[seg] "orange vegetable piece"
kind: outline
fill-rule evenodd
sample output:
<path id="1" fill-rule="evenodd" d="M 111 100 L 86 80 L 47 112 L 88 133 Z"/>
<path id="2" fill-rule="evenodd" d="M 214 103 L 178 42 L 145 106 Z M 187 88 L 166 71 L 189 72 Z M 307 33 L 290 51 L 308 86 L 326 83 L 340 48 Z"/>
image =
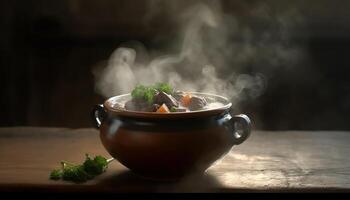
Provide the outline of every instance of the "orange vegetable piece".
<path id="1" fill-rule="evenodd" d="M 188 106 L 190 103 L 192 96 L 190 94 L 186 94 L 183 98 L 182 96 L 181 102 L 183 106 L 188 107 Z"/>
<path id="2" fill-rule="evenodd" d="M 161 104 L 163 105 L 159 107 L 156 112 L 161 113 L 170 113 L 170 112 L 167 106 L 165 105 L 167 104 Z"/>

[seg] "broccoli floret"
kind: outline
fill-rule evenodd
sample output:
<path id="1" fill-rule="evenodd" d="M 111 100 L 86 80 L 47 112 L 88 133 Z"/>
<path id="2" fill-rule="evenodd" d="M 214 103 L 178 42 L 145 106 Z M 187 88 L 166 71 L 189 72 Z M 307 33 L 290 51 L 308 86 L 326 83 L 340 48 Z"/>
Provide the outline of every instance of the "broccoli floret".
<path id="1" fill-rule="evenodd" d="M 101 174 L 106 171 L 108 165 L 113 159 L 108 160 L 102 156 L 97 156 L 93 159 L 90 158 L 88 154 L 86 154 L 86 158 L 83 164 L 75 164 L 62 161 L 61 162 L 62 169 L 56 169 L 52 171 L 51 172 L 49 177 L 53 180 L 57 180 L 61 179 L 78 183 L 80 182 L 84 182 L 93 178 L 96 176 Z"/>
<path id="2" fill-rule="evenodd" d="M 169 84 L 165 83 L 157 83 L 151 86 L 138 85 L 132 90 L 131 94 L 132 98 L 137 99 L 142 99 L 146 100 L 149 104 L 152 104 L 156 93 L 162 91 L 168 94 L 172 94 L 173 93 L 173 89 Z"/>

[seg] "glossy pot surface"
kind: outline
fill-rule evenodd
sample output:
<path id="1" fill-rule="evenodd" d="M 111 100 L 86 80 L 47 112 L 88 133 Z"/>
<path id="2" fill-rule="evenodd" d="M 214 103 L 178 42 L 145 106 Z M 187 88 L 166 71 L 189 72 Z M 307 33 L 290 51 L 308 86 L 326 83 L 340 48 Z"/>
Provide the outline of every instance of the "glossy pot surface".
<path id="1" fill-rule="evenodd" d="M 249 137 L 251 129 L 250 119 L 244 114 L 236 115 L 232 116 L 229 112 L 231 104 L 226 98 L 217 95 L 202 93 L 195 94 L 203 96 L 210 100 L 220 102 L 219 106 L 206 110 L 183 113 L 170 113 L 166 114 L 143 112 L 128 111 L 123 108 L 124 102 L 131 98 L 129 94 L 112 97 L 105 101 L 104 104 L 96 105 L 92 113 L 93 119 L 96 125 L 100 130 L 100 134 L 101 142 L 109 153 L 122 164 L 136 173 L 142 176 L 154 179 L 175 179 L 180 178 L 190 173 L 202 173 L 207 169 L 216 161 L 222 158 L 235 145 L 241 144 Z"/>

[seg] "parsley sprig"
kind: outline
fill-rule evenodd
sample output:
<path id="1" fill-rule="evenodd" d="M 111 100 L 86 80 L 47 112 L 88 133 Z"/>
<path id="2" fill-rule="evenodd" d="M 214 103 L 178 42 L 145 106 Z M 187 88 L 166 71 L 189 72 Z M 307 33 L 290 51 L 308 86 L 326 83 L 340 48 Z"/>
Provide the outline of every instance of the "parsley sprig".
<path id="1" fill-rule="evenodd" d="M 154 95 L 155 95 L 157 91 L 162 91 L 168 94 L 172 94 L 173 93 L 173 89 L 169 84 L 165 83 L 157 83 L 155 84 L 150 86 L 138 85 L 132 90 L 131 94 L 132 98 L 137 99 L 142 99 L 146 100 L 149 104 L 152 104 L 153 102 Z"/>
<path id="2" fill-rule="evenodd" d="M 99 175 L 106 171 L 108 165 L 113 159 L 108 160 L 102 156 L 95 156 L 94 159 L 90 158 L 90 157 L 87 153 L 86 156 L 85 160 L 82 164 L 78 164 L 70 163 L 65 161 L 61 161 L 61 169 L 56 169 L 52 170 L 49 176 L 50 179 L 54 180 L 58 180 L 62 179 L 66 181 L 70 181 L 78 183 L 80 182 L 84 182 L 88 180 L 93 179 L 94 177 Z"/>

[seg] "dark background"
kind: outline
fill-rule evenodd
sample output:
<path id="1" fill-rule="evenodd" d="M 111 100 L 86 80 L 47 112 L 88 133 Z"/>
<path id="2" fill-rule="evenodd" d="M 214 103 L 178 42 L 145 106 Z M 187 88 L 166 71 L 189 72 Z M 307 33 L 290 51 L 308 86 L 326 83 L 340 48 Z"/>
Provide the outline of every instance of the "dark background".
<path id="1" fill-rule="evenodd" d="M 98 65 L 106 61 L 112 52 L 123 42 L 133 40 L 141 41 L 149 49 L 161 49 L 171 38 L 175 27 L 167 17 L 167 10 L 161 10 L 158 14 L 158 18 L 151 20 L 147 23 L 143 20 L 149 11 L 149 1 L 133 0 L 105 0 L 101 1 L 89 0 L 54 0 L 31 0 L 0 1 L 0 41 L 1 99 L 0 126 L 60 126 L 76 128 L 92 126 L 89 114 L 92 106 L 103 102 L 104 98 L 94 92 L 94 78 L 92 71 Z M 350 60 L 350 28 L 349 1 L 309 0 L 311 1 L 264 1 L 271 9 L 278 10 L 294 6 L 303 14 L 304 26 L 296 28 L 290 42 L 303 45 L 308 58 L 298 63 L 298 70 L 282 68 L 269 77 L 267 90 L 260 97 L 241 102 L 239 112 L 247 113 L 253 120 L 256 128 L 275 130 L 294 129 L 315 130 L 319 129 L 350 130 Z M 249 19 L 249 10 L 263 1 L 222 1 L 225 12 L 231 13 L 241 19 Z M 259 20 L 250 23 L 259 25 Z"/>

